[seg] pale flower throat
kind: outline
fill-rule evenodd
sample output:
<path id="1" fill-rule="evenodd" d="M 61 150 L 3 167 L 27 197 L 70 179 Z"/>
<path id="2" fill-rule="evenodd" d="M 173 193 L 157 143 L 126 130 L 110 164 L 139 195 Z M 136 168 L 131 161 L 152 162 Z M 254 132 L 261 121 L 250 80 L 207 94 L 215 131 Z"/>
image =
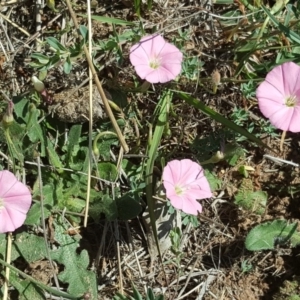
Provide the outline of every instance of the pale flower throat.
<path id="1" fill-rule="evenodd" d="M 298 96 L 292 95 L 288 96 L 285 100 L 285 105 L 288 107 L 292 107 L 296 106 L 299 101 L 300 100 L 296 97 Z"/>
<path id="2" fill-rule="evenodd" d="M 4 202 L 2 198 L 0 198 L 0 212 L 4 207 Z"/>
<path id="3" fill-rule="evenodd" d="M 159 68 L 160 64 L 160 62 L 158 58 L 155 58 L 151 60 L 149 65 L 151 65 L 149 66 L 153 69 L 155 69 Z"/>
<path id="4" fill-rule="evenodd" d="M 183 194 L 184 194 L 185 189 L 177 185 L 175 185 L 175 191 L 178 196 L 182 195 Z"/>

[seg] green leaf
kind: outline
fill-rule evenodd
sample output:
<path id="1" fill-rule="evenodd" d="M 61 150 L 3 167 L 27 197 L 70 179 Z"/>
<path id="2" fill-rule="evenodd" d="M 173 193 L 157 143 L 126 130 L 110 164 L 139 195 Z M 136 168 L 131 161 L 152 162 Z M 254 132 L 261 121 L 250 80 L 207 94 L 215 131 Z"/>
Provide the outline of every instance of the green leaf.
<path id="1" fill-rule="evenodd" d="M 50 59 L 48 64 L 45 67 L 47 70 L 51 68 L 56 65 L 56 64 L 61 62 L 61 58 L 60 55 L 56 54 L 58 55 L 53 55 Z"/>
<path id="2" fill-rule="evenodd" d="M 72 68 L 72 64 L 70 59 L 70 55 L 69 57 L 68 55 L 63 65 L 63 69 L 65 74 L 69 74 L 71 72 Z"/>
<path id="3" fill-rule="evenodd" d="M 68 284 L 68 291 L 73 294 L 78 296 L 82 295 L 88 291 L 91 295 L 91 299 L 97 299 L 97 282 L 95 273 L 87 269 L 89 266 L 89 257 L 87 251 L 83 250 L 77 255 L 77 251 L 79 247 L 79 242 L 78 238 L 72 237 L 64 232 L 68 229 L 61 223 L 57 223 L 55 220 L 54 224 L 55 228 L 55 240 L 59 245 L 59 249 L 51 251 L 51 258 L 64 265 L 64 269 L 58 276 L 61 281 Z"/>
<path id="4" fill-rule="evenodd" d="M 48 157 L 52 166 L 56 168 L 58 173 L 63 173 L 63 169 L 62 171 L 63 166 L 62 161 L 61 163 L 59 155 L 56 152 L 52 144 L 52 143 L 48 137 L 47 139 L 47 148 Z"/>
<path id="5" fill-rule="evenodd" d="M 281 32 L 283 32 L 286 37 L 290 38 L 290 39 L 298 44 L 300 44 L 300 37 L 296 32 L 285 26 L 277 20 L 271 12 L 263 5 L 260 6 L 269 17 L 270 19 L 279 30 L 280 28 Z M 280 3 L 280 1 L 277 2 Z"/>
<path id="6" fill-rule="evenodd" d="M 53 37 L 49 37 L 45 39 L 47 40 L 46 41 L 51 47 L 60 52 L 65 52 L 69 51 L 55 38 Z"/>
<path id="7" fill-rule="evenodd" d="M 82 25 L 79 26 L 79 31 L 81 34 L 85 42 L 86 41 L 88 40 L 88 28 L 86 26 Z"/>
<path id="8" fill-rule="evenodd" d="M 265 223 L 258 225 L 251 230 L 248 234 L 246 238 L 245 243 L 246 248 L 250 251 L 254 251 L 269 250 L 274 249 L 277 244 L 282 244 L 290 241 L 292 247 L 294 247 L 300 244 L 300 236 L 299 232 L 296 232 L 297 227 L 297 223 L 288 224 L 286 220 L 273 220 L 275 221 Z"/>
<path id="9" fill-rule="evenodd" d="M 110 135 L 106 135 L 101 138 L 101 141 L 98 141 L 97 146 L 101 157 L 105 160 L 109 160 L 110 158 L 110 149 L 112 145 L 117 145 L 118 141 L 119 140 L 115 137 Z"/>
<path id="10" fill-rule="evenodd" d="M 68 201 L 65 201 L 65 205 L 68 210 L 76 212 L 81 212 L 86 205 L 86 204 L 85 200 L 78 198 L 71 198 L 71 197 L 66 200 Z"/>
<path id="11" fill-rule="evenodd" d="M 135 12 L 139 18 L 141 16 L 140 12 L 142 3 L 142 0 L 134 0 L 134 4 Z"/>
<path id="12" fill-rule="evenodd" d="M 19 96 L 17 96 L 13 97 L 14 107 L 14 112 L 18 118 L 24 120 L 24 116 L 26 115 L 26 111 L 28 111 L 28 107 L 29 99 L 25 97 Z"/>
<path id="13" fill-rule="evenodd" d="M 99 175 L 101 179 L 106 180 L 111 182 L 115 182 L 118 176 L 118 173 L 116 165 L 112 163 L 108 162 L 100 162 L 99 164 L 98 162 L 98 167 Z"/>
<path id="14" fill-rule="evenodd" d="M 38 119 L 40 113 L 39 110 L 34 107 L 35 108 L 31 109 L 27 119 L 27 124 L 28 132 L 27 134 L 30 140 L 33 144 L 38 143 L 39 143 L 41 156 L 44 157 L 46 154 L 46 150 L 45 145 L 46 137 L 44 133 L 43 129 L 41 125 L 42 124 Z"/>
<path id="15" fill-rule="evenodd" d="M 4 258 L 7 251 L 7 235 L 5 234 L 0 234 L 0 257 L 3 258 Z M 14 243 L 12 246 L 11 257 L 11 261 L 13 261 L 20 257 L 20 254 L 14 246 Z"/>
<path id="16" fill-rule="evenodd" d="M 78 296 L 70 295 L 66 293 L 60 291 L 56 289 L 50 287 L 36 280 L 30 276 L 23 272 L 18 269 L 10 264 L 9 264 L 2 259 L 0 257 L 0 262 L 3 266 L 7 267 L 13 272 L 18 274 L 44 290 L 48 291 L 50 294 L 60 296 L 58 297 L 62 297 L 65 299 L 75 299 L 77 300 L 82 299 L 82 295 Z"/>
<path id="17" fill-rule="evenodd" d="M 220 189 L 222 185 L 222 180 L 218 178 L 218 176 L 214 173 L 209 170 L 205 170 L 205 176 L 207 179 L 209 183 L 209 185 L 212 191 L 214 191 Z"/>
<path id="18" fill-rule="evenodd" d="M 91 18 L 95 20 L 100 22 L 112 24 L 119 25 L 134 25 L 134 23 L 126 21 L 119 19 L 113 18 L 102 16 L 98 16 L 92 15 Z M 78 15 L 86 18 L 87 16 L 83 14 L 78 14 Z"/>
<path id="19" fill-rule="evenodd" d="M 151 288 L 148 288 L 147 296 L 147 300 L 149 299 L 150 300 L 164 300 L 164 296 L 162 295 L 157 296 L 155 297 L 153 292 Z"/>
<path id="20" fill-rule="evenodd" d="M 70 167 L 73 161 L 72 157 L 76 155 L 79 149 L 79 143 L 81 135 L 82 125 L 78 124 L 77 125 L 73 125 L 71 128 L 68 136 L 67 153 L 65 161 L 68 166 Z"/>
<path id="21" fill-rule="evenodd" d="M 28 213 L 24 224 L 29 225 L 35 225 L 39 223 L 40 222 L 41 214 L 41 207 L 39 203 L 34 203 L 31 207 Z M 45 218 L 49 217 L 51 214 L 51 212 L 45 205 L 44 210 L 44 214 Z"/>
<path id="22" fill-rule="evenodd" d="M 129 220 L 134 218 L 138 216 L 141 212 L 142 208 L 138 199 L 132 194 L 134 193 L 128 193 L 119 198 L 116 200 L 118 211 L 118 218 L 122 220 Z"/>
<path id="23" fill-rule="evenodd" d="M 38 286 L 34 285 L 31 281 L 27 279 L 25 280 L 20 279 L 20 277 L 15 274 L 17 273 L 11 272 L 9 280 L 11 285 L 19 292 L 19 300 L 31 300 L 33 299 L 38 300 L 42 300 L 46 299 L 42 290 Z"/>
<path id="24" fill-rule="evenodd" d="M 111 198 L 108 194 L 105 194 L 100 196 L 102 197 L 94 201 L 95 202 L 90 205 L 89 213 L 94 220 L 98 221 L 101 214 L 101 213 L 105 214 L 107 220 L 110 221 L 116 220 L 118 216 L 118 213 L 116 201 Z"/>
<path id="25" fill-rule="evenodd" d="M 244 190 L 246 191 L 241 191 L 236 195 L 235 196 L 235 204 L 239 205 L 240 206 L 244 209 L 256 213 L 260 215 L 264 213 L 267 202 L 267 193 L 263 191 L 258 191 L 252 192 L 254 191 Z"/>
<path id="26" fill-rule="evenodd" d="M 40 260 L 46 257 L 46 250 L 45 245 L 44 238 L 31 234 L 24 232 L 25 233 L 18 234 L 15 239 L 13 244 L 19 252 L 28 263 L 31 263 L 35 261 Z"/>
<path id="27" fill-rule="evenodd" d="M 23 164 L 24 158 L 22 147 L 22 140 L 23 136 L 19 136 L 24 132 L 24 130 L 19 124 L 14 121 L 7 130 L 4 130 L 2 126 L 1 129 L 2 132 L 2 129 L 5 136 L 7 145 L 11 156 L 18 160 Z"/>
<path id="28" fill-rule="evenodd" d="M 42 300 L 46 299 L 45 294 L 44 296 L 43 290 L 36 285 L 32 283 L 28 280 L 23 280 L 21 283 L 24 288 L 19 298 L 19 300 L 33 300 L 31 299 L 38 300 Z"/>
<path id="29" fill-rule="evenodd" d="M 34 59 L 38 60 L 39 63 L 43 65 L 46 65 L 49 61 L 49 57 L 40 53 L 33 53 L 32 55 L 31 53 L 31 58 Z"/>
<path id="30" fill-rule="evenodd" d="M 269 149 L 273 151 L 274 150 L 267 145 L 263 143 L 260 139 L 256 137 L 240 126 L 229 120 L 217 112 L 211 109 L 200 101 L 200 100 L 194 98 L 186 94 L 182 93 L 177 93 L 178 96 L 182 99 L 196 108 L 201 110 L 204 113 L 216 121 L 236 132 L 244 136 L 255 143 L 259 145 Z"/>
<path id="31" fill-rule="evenodd" d="M 143 300 L 142 296 L 135 287 L 134 285 L 133 288 L 133 292 L 134 300 Z"/>
<path id="32" fill-rule="evenodd" d="M 289 38 L 293 41 L 298 44 L 300 44 L 300 36 L 294 31 L 280 23 L 279 22 L 278 27 L 285 35 L 285 36 Z"/>
<path id="33" fill-rule="evenodd" d="M 113 298 L 113 300 L 134 300 L 131 296 L 130 298 L 123 295 L 119 293 L 117 293 Z"/>

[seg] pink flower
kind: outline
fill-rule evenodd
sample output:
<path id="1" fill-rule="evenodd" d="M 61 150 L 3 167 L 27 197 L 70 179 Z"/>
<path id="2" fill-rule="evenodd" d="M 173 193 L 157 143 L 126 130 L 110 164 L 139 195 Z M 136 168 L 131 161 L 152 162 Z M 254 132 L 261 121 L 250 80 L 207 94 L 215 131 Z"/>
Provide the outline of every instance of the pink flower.
<path id="1" fill-rule="evenodd" d="M 265 81 L 261 83 L 257 89 L 256 94 L 258 101 L 259 107 L 263 115 L 270 120 L 271 124 L 284 131 L 300 132 L 300 66 L 292 62 L 288 62 L 274 68 L 274 69 L 267 74 Z"/>
<path id="2" fill-rule="evenodd" d="M 135 68 L 136 72 L 141 78 L 146 80 L 151 83 L 164 83 L 174 79 L 180 73 L 181 69 L 181 64 L 183 55 L 178 48 L 171 44 L 165 41 L 162 36 L 158 35 L 150 35 L 142 38 L 139 43 L 132 46 L 130 50 L 130 60 L 132 64 Z"/>
<path id="3" fill-rule="evenodd" d="M 211 197 L 212 195 L 209 184 L 204 174 L 202 167 L 198 164 L 189 159 L 184 159 L 182 160 L 173 160 L 167 164 L 163 171 L 163 184 L 166 190 L 166 195 L 170 202 L 176 209 L 180 209 L 184 212 L 188 214 L 196 215 L 202 211 L 202 207 L 197 200 Z"/>
<path id="4" fill-rule="evenodd" d="M 24 222 L 26 218 L 26 215 L 30 207 L 32 200 L 31 194 L 29 190 L 26 185 L 17 180 L 14 174 L 6 170 L 4 171 L 0 171 L 0 233 L 11 232 L 20 227 Z"/>

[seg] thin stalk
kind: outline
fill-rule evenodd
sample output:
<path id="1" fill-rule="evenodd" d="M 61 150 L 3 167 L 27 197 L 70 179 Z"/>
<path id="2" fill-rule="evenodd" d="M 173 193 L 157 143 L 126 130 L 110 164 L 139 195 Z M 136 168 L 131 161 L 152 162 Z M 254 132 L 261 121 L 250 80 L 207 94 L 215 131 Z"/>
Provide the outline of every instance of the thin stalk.
<path id="1" fill-rule="evenodd" d="M 0 262 L 3 266 L 8 267 L 11 271 L 15 272 L 20 275 L 24 278 L 35 284 L 44 290 L 48 292 L 53 295 L 60 297 L 63 297 L 67 299 L 79 299 L 77 300 L 83 299 L 83 296 L 76 296 L 68 294 L 64 292 L 59 291 L 48 286 L 34 279 L 34 278 L 19 270 L 13 266 L 5 262 L 5 261 L 0 258 Z"/>
<path id="2" fill-rule="evenodd" d="M 127 152 L 128 154 L 129 148 L 113 114 L 108 101 L 106 97 L 100 81 L 99 79 L 91 58 L 89 55 L 88 49 L 87 49 L 86 45 L 83 45 L 83 48 L 89 67 L 90 68 L 96 85 L 103 102 L 105 110 L 118 136 L 120 142 L 126 154 Z M 79 29 L 79 27 L 76 16 L 72 8 L 71 4 L 69 0 L 65 0 L 68 7 L 71 17 L 77 30 Z"/>

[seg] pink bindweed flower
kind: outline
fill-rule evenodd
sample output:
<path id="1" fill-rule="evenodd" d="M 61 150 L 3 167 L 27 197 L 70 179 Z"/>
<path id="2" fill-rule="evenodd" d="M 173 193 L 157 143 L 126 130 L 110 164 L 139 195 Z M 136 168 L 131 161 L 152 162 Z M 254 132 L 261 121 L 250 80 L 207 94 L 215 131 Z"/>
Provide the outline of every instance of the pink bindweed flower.
<path id="1" fill-rule="evenodd" d="M 189 159 L 184 159 L 182 160 L 174 160 L 169 162 L 166 166 L 163 171 L 163 184 L 166 190 L 166 195 L 170 202 L 176 209 L 180 209 L 184 212 L 188 214 L 196 215 L 200 212 L 202 212 L 202 207 L 197 199 L 211 198 L 212 194 L 209 184 L 204 174 L 203 168 L 197 163 Z"/>
<path id="2" fill-rule="evenodd" d="M 259 107 L 263 115 L 270 120 L 271 124 L 275 126 L 275 127 L 284 131 L 300 132 L 300 66 L 292 62 L 288 62 L 281 65 L 277 66 L 267 74 L 265 81 L 261 83 L 257 89 L 256 94 L 258 101 Z"/>
<path id="3" fill-rule="evenodd" d="M 26 218 L 26 215 L 30 207 L 32 200 L 31 194 L 28 188 L 22 182 L 18 181 L 14 174 L 6 170 L 0 172 L 0 233 L 11 232 L 20 227 L 24 222 Z"/>
<path id="4" fill-rule="evenodd" d="M 141 78 L 146 80 L 151 83 L 164 83 L 174 79 L 180 73 L 181 69 L 181 64 L 183 55 L 179 49 L 173 45 L 165 41 L 163 37 L 159 35 L 150 35 L 142 38 L 139 43 L 132 46 L 130 50 L 130 60 L 132 64 L 135 68 L 136 72 Z"/>

